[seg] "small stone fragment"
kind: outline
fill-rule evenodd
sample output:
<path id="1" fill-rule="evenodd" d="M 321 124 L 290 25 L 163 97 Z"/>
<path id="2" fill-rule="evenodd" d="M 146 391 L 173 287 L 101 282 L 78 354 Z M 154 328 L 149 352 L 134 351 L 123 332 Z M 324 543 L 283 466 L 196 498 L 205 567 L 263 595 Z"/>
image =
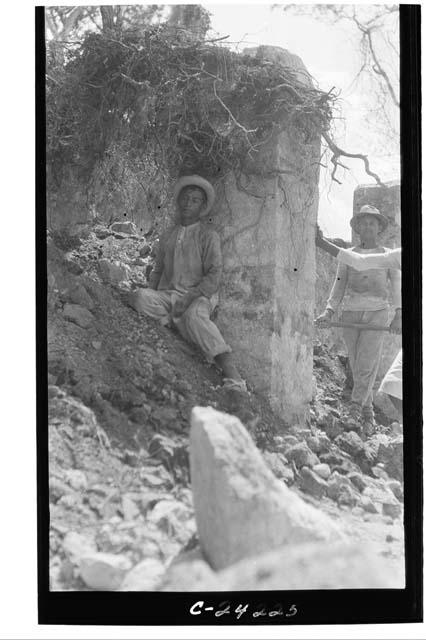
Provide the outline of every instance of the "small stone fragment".
<path id="1" fill-rule="evenodd" d="M 357 456 L 363 450 L 364 446 L 363 442 L 358 434 L 354 431 L 349 431 L 341 435 L 336 438 L 336 443 L 343 451 L 347 453 L 351 456 Z"/>
<path id="2" fill-rule="evenodd" d="M 352 472 L 348 474 L 348 478 L 353 484 L 360 493 L 361 493 L 365 490 L 368 485 L 367 481 L 366 481 L 362 475 L 362 474 L 356 472 Z"/>
<path id="3" fill-rule="evenodd" d="M 318 458 L 309 448 L 305 443 L 300 443 L 293 446 L 288 449 L 285 454 L 287 459 L 294 462 L 297 468 L 300 468 L 304 466 L 311 468 L 320 462 Z"/>
<path id="4" fill-rule="evenodd" d="M 131 564 L 127 557 L 123 555 L 116 555 L 105 553 L 96 553 L 82 558 L 80 562 L 80 576 L 88 587 L 98 590 L 115 590 L 120 587 L 126 574 L 131 569 Z"/>
<path id="5" fill-rule="evenodd" d="M 137 235 L 138 231 L 136 226 L 133 222 L 129 221 L 118 221 L 111 224 L 110 229 L 113 232 L 133 235 Z"/>
<path id="6" fill-rule="evenodd" d="M 324 463 L 319 463 L 321 464 L 318 464 L 313 467 L 313 471 L 323 479 L 327 481 L 331 474 L 331 470 L 328 464 Z"/>
<path id="7" fill-rule="evenodd" d="M 390 480 L 387 484 L 387 485 L 393 493 L 397 499 L 401 502 L 403 502 L 404 498 L 403 490 L 402 486 L 400 482 L 396 480 Z"/>
<path id="8" fill-rule="evenodd" d="M 93 538 L 74 531 L 69 531 L 65 536 L 62 543 L 63 548 L 71 558 L 78 561 L 82 557 L 90 555 L 97 552 L 96 544 Z"/>
<path id="9" fill-rule="evenodd" d="M 402 511 L 402 507 L 400 503 L 399 502 L 397 503 L 383 503 L 382 505 L 382 509 L 383 515 L 388 516 L 389 516 L 394 519 L 398 518 L 401 515 Z"/>
<path id="10" fill-rule="evenodd" d="M 162 562 L 157 559 L 151 558 L 145 558 L 132 569 L 129 572 L 125 577 L 120 587 L 120 591 L 156 591 L 162 581 L 165 572 L 165 568 Z"/>
<path id="11" fill-rule="evenodd" d="M 363 508 L 366 512 L 375 514 L 379 512 L 379 511 L 371 499 L 367 496 L 361 496 L 359 503 L 359 506 Z"/>
<path id="12" fill-rule="evenodd" d="M 64 318 L 73 322 L 79 326 L 83 328 L 87 328 L 93 323 L 94 317 L 91 312 L 87 309 L 79 305 L 66 303 L 64 307 L 63 312 Z"/>
<path id="13" fill-rule="evenodd" d="M 302 490 L 318 498 L 322 498 L 326 494 L 328 486 L 327 482 L 324 480 L 312 470 L 307 467 L 303 467 L 300 472 L 300 486 Z"/>
<path id="14" fill-rule="evenodd" d="M 86 476 L 84 472 L 80 470 L 74 469 L 69 469 L 65 471 L 65 478 L 68 483 L 74 490 L 79 491 L 83 491 L 87 490 L 88 484 Z"/>

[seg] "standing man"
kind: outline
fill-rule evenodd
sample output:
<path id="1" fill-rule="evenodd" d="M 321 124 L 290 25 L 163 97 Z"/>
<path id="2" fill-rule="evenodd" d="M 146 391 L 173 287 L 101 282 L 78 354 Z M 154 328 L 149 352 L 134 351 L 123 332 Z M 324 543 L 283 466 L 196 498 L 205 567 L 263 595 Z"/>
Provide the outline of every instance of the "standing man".
<path id="1" fill-rule="evenodd" d="M 184 339 L 197 345 L 210 361 L 214 361 L 223 373 L 225 386 L 246 392 L 246 386 L 233 361 L 230 346 L 226 344 L 219 330 L 210 318 L 218 300 L 218 292 L 222 269 L 222 256 L 219 236 L 212 228 L 201 220 L 212 208 L 215 197 L 214 188 L 208 181 L 197 175 L 180 177 L 175 187 L 174 200 L 177 211 L 176 224 L 165 232 L 161 238 L 155 265 L 150 275 L 149 289 L 139 289 L 131 296 L 130 305 L 138 311 L 156 319 L 163 325 L 174 324 Z"/>
<path id="2" fill-rule="evenodd" d="M 395 269 L 373 269 L 358 271 L 344 263 L 339 263 L 335 281 L 325 311 L 315 320 L 318 326 L 327 327 L 339 304 L 343 301 L 342 318 L 343 322 L 370 325 L 387 325 L 389 320 L 389 305 L 388 282 L 391 286 L 392 302 L 396 309 L 390 328 L 396 333 L 401 333 L 401 286 L 400 271 Z M 384 332 L 345 328 L 342 333 L 347 348 L 354 381 L 352 393 L 350 412 L 355 419 L 362 421 L 367 435 L 374 431 L 373 386 L 377 375 L 384 339 Z M 361 254 L 385 254 L 390 251 L 379 245 L 378 236 L 387 227 L 388 221 L 375 207 L 366 204 L 351 220 L 351 225 L 360 238 L 360 244 L 349 251 Z"/>

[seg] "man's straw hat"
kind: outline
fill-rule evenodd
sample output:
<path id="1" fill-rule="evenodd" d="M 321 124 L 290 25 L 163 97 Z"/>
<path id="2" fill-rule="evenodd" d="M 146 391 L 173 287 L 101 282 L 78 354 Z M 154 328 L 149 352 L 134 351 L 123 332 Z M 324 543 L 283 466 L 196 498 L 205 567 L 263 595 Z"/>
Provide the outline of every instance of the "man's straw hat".
<path id="1" fill-rule="evenodd" d="M 180 193 L 183 188 L 187 186 L 195 186 L 200 188 L 206 193 L 206 206 L 201 215 L 205 215 L 210 212 L 215 200 L 215 191 L 210 182 L 198 175 L 191 175 L 187 176 L 181 176 L 176 183 L 174 190 L 174 202 L 176 205 Z"/>

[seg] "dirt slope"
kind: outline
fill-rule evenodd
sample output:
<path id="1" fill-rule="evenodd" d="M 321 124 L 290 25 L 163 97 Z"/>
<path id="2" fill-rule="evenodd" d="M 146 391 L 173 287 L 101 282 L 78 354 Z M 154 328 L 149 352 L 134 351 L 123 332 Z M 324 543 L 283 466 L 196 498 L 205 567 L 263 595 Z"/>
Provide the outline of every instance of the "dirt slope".
<path id="1" fill-rule="evenodd" d="M 344 402 L 345 362 L 317 344 L 315 352 L 316 399 L 312 404 L 310 425 L 287 425 L 272 413 L 266 401 L 252 392 L 246 398 L 223 390 L 218 372 L 176 334 L 137 314 L 125 303 L 129 291 L 146 283 L 145 274 L 152 261 L 150 244 L 137 236 L 126 222 L 124 227 L 81 229 L 78 238 L 56 233 L 48 238 L 49 435 L 51 544 L 51 589 L 87 589 L 93 585 L 82 568 L 81 558 L 97 551 L 112 554 L 122 562 L 119 581 L 103 588 L 129 588 L 142 562 L 145 588 L 156 589 L 168 564 L 181 550 L 197 547 L 188 468 L 188 434 L 190 409 L 195 405 L 207 405 L 238 415 L 252 435 L 276 475 L 317 506 L 339 519 L 356 539 L 383 543 L 383 551 L 394 563 L 402 560 L 402 468 L 400 439 L 394 437 L 388 424 L 379 426 L 379 434 L 365 441 L 357 433 L 358 426 L 348 424 Z"/>

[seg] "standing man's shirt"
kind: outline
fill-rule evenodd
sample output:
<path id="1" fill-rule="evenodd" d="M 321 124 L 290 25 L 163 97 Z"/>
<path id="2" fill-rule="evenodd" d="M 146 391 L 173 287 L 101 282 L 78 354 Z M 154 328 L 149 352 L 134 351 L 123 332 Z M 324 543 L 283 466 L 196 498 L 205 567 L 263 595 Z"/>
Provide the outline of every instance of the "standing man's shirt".
<path id="1" fill-rule="evenodd" d="M 209 226 L 200 222 L 187 226 L 177 225 L 165 232 L 160 241 L 155 266 L 151 273 L 150 280 L 150 285 L 153 289 L 164 290 L 174 290 L 180 293 L 195 291 L 201 295 L 211 299 L 218 291 L 223 266 L 219 234 Z"/>
<path id="2" fill-rule="evenodd" d="M 401 282 L 400 271 L 395 269 L 381 269 L 371 268 L 362 272 L 356 270 L 351 266 L 340 260 L 335 280 L 327 304 L 326 308 L 334 312 L 343 300 L 342 308 L 346 311 L 377 311 L 389 308 L 389 283 L 391 291 L 392 302 L 395 307 L 401 307 Z M 384 256 L 391 251 L 384 248 L 365 249 L 358 248 L 345 251 L 345 255 L 356 256 L 364 256 L 371 254 Z"/>

